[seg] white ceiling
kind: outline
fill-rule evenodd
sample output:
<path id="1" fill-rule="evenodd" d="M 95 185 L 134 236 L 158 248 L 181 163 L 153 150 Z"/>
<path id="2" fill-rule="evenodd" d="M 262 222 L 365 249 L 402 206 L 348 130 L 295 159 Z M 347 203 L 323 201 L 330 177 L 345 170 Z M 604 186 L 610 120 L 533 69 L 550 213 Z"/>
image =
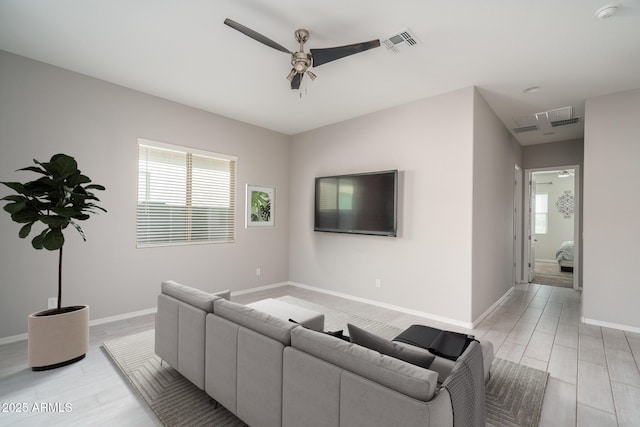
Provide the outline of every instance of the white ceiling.
<path id="1" fill-rule="evenodd" d="M 595 12 L 609 0 L 559 0 L 516 1 L 480 0 L 436 1 L 405 0 L 383 1 L 373 0 L 281 0 L 272 2 L 242 0 L 0 0 L 0 49 L 5 50 L 134 89 L 287 134 L 294 134 L 401 104 L 474 85 L 509 129 L 519 126 L 513 118 L 570 106 L 575 116 L 584 116 L 584 99 L 640 87 L 640 0 L 620 0 L 617 14 L 605 20 L 595 18 Z M 319 76 L 315 82 L 303 79 L 302 99 L 285 78 L 291 68 L 289 56 L 259 43 L 222 24 L 228 16 L 294 51 L 298 47 L 292 32 L 301 26 L 312 33 L 305 49 L 339 46 L 378 38 L 383 39 L 409 27 L 420 43 L 395 55 L 383 46 L 312 69 Z M 524 145 L 583 137 L 583 123 L 514 135 Z M 523 94 L 525 87 L 541 86 L 540 92 Z"/>

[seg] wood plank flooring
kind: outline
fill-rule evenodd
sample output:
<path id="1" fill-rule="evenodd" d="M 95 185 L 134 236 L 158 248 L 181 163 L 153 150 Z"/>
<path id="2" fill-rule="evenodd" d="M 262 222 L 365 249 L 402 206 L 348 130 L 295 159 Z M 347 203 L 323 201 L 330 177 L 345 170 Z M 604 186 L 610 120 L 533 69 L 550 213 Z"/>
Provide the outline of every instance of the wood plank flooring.
<path id="1" fill-rule="evenodd" d="M 599 327 L 580 323 L 581 293 L 572 289 L 530 284 L 516 286 L 512 293 L 473 331 L 467 331 L 419 317 L 294 286 L 286 286 L 234 296 L 233 301 L 247 303 L 263 299 L 289 295 L 403 328 L 415 323 L 473 333 L 479 338 L 489 340 L 494 344 L 496 356 L 551 372 L 542 409 L 540 426 L 640 426 L 640 334 Z M 154 315 L 146 315 L 92 327 L 90 349 L 85 359 L 73 365 L 48 372 L 33 372 L 26 366 L 27 352 L 26 341 L 0 345 L 0 425 L 25 426 L 156 426 L 161 425 L 100 347 L 103 341 L 154 328 Z M 27 412 L 15 412 L 20 408 Z"/>

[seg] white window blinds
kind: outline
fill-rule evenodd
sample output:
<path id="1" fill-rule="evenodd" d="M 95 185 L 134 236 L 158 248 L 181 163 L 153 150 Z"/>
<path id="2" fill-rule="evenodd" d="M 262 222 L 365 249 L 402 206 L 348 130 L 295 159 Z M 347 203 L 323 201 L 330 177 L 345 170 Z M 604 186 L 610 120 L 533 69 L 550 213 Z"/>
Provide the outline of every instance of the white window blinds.
<path id="1" fill-rule="evenodd" d="M 547 234 L 548 228 L 548 193 L 537 193 L 535 196 L 535 234 Z"/>
<path id="2" fill-rule="evenodd" d="M 177 244 L 212 243 L 233 242 L 235 225 L 235 157 L 210 153 L 201 152 L 140 139 L 138 146 L 138 190 L 136 239 L 138 247 Z"/>

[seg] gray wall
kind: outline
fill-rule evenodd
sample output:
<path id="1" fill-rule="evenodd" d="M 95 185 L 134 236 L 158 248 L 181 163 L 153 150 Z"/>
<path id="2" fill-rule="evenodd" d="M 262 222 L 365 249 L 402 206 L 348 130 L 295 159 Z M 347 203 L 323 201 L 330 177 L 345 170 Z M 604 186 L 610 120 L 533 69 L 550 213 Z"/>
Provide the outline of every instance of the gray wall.
<path id="1" fill-rule="evenodd" d="M 0 52 L 0 181 L 34 179 L 29 172 L 14 173 L 16 169 L 30 165 L 33 158 L 44 161 L 59 151 L 76 157 L 82 170 L 96 182 L 106 186 L 107 190 L 100 195 L 103 205 L 109 212 L 94 217 L 83 225 L 89 240 L 85 244 L 75 232 L 68 234 L 64 255 L 63 304 L 90 304 L 92 320 L 155 307 L 160 280 L 172 279 L 212 291 L 229 288 L 237 290 L 286 281 L 288 277 L 288 214 L 290 137 L 141 93 L 4 52 Z M 236 243 L 135 249 L 135 217 L 137 182 L 137 141 L 139 137 L 238 156 L 236 202 Z M 34 251 L 29 240 L 18 239 L 19 225 L 12 222 L 8 214 L 0 212 L 0 338 L 26 332 L 27 314 L 46 308 L 47 298 L 57 295 L 57 252 Z M 247 183 L 276 187 L 276 228 L 244 228 L 245 187 Z M 10 194 L 10 190 L 3 186 L 0 195 Z M 261 277 L 255 275 L 257 267 L 261 267 Z"/>
<path id="2" fill-rule="evenodd" d="M 294 136 L 292 147 L 291 186 L 290 279 L 295 282 L 414 310 L 458 322 L 471 323 L 507 291 L 512 284 L 513 245 L 512 240 L 513 168 L 521 153 L 508 132 L 475 89 L 470 87 L 387 110 Z M 387 169 L 400 169 L 399 232 L 397 238 L 387 238 L 313 232 L 313 183 L 316 176 Z M 381 279 L 382 287 L 375 288 L 375 279 Z"/>
<path id="3" fill-rule="evenodd" d="M 473 143 L 473 88 L 467 88 L 361 117 L 294 136 L 291 156 L 290 279 L 295 282 L 466 322 L 471 321 L 471 255 Z M 314 177 L 318 176 L 371 171 L 399 169 L 399 229 L 397 238 L 313 232 Z M 375 288 L 375 279 L 381 279 L 381 288 Z"/>
<path id="4" fill-rule="evenodd" d="M 638 187 L 640 180 L 640 169 L 638 165 L 640 158 L 640 89 L 603 96 L 587 100 L 585 114 L 587 118 L 585 125 L 584 160 L 584 277 L 583 316 L 589 320 L 633 327 L 640 332 L 640 312 L 637 305 L 640 300 L 640 281 L 637 270 L 640 253 L 640 191 Z"/>
<path id="5" fill-rule="evenodd" d="M 530 145 L 522 147 L 523 161 L 522 169 L 530 169 L 572 165 L 583 165 L 584 157 L 584 142 L 582 138 L 573 140 L 550 143 L 542 144 Z"/>
<path id="6" fill-rule="evenodd" d="M 473 255 L 472 296 L 472 320 L 477 319 L 514 285 L 514 166 L 521 163 L 521 146 L 517 143 L 480 94 L 476 91 L 474 96 L 473 181 L 473 216 L 472 251 Z"/>

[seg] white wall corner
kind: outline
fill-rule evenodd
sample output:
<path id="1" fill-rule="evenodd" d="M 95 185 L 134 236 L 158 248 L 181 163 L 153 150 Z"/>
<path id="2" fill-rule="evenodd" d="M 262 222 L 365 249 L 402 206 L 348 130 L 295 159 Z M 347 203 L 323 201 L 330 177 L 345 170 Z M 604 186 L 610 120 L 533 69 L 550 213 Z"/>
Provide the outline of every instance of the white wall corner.
<path id="1" fill-rule="evenodd" d="M 474 329 L 497 307 L 513 292 L 514 287 L 512 286 L 504 293 L 502 297 L 501 297 L 472 323 Z"/>

